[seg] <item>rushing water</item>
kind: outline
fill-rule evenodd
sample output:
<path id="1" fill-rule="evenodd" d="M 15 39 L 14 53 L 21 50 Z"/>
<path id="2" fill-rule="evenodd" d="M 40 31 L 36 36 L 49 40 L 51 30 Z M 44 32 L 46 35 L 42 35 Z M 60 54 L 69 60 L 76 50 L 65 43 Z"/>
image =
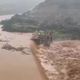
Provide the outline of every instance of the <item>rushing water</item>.
<path id="1" fill-rule="evenodd" d="M 30 39 L 32 35 L 31 33 L 12 33 L 6 32 L 1 30 L 1 27 L 0 29 L 0 80 L 43 80 L 38 68 L 33 57 L 32 53 L 29 51 L 28 50 L 28 49 L 24 49 L 26 50 L 24 51 L 29 53 L 29 55 L 26 55 L 21 52 L 13 50 L 7 50 L 1 48 L 6 44 L 9 44 L 14 47 L 27 47 L 29 48 L 30 43 L 31 43 Z M 9 16 L 0 16 L 0 21 L 5 19 L 9 19 L 12 17 L 8 15 Z"/>

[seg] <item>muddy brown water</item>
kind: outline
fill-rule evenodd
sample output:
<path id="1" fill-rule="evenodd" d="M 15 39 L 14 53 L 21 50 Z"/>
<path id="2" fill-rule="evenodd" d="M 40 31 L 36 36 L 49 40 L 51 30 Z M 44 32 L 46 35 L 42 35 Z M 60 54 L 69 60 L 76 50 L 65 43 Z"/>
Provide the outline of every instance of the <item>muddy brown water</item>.
<path id="1" fill-rule="evenodd" d="M 30 43 L 31 43 L 30 39 L 32 35 L 31 33 L 12 33 L 6 32 L 1 30 L 1 27 L 0 30 L 0 40 L 6 41 L 4 42 L 0 42 L 0 80 L 44 80 L 41 74 L 40 73 L 39 69 L 31 52 L 28 51 L 29 55 L 22 54 L 22 53 L 18 51 L 8 50 L 2 49 L 2 48 L 5 44 L 9 44 L 15 47 L 25 47 L 30 48 Z M 27 49 L 24 50 L 27 52 Z"/>

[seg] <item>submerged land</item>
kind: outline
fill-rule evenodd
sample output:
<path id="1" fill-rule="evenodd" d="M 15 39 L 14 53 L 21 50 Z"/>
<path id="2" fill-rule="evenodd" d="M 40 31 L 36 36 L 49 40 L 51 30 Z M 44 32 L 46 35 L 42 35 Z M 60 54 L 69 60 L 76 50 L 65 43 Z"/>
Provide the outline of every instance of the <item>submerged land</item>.
<path id="1" fill-rule="evenodd" d="M 28 80 L 26 79 L 31 80 L 44 80 L 46 79 L 42 76 L 38 67 L 32 53 L 30 49 L 31 40 L 29 39 L 32 37 L 32 33 L 12 33 L 4 31 L 3 32 L 1 26 L 3 25 L 0 25 L 0 80 Z M 11 18 L 7 16 L 6 17 L 4 16 L 5 17 L 1 16 L 3 17 L 0 16 L 0 20 L 6 19 L 7 18 Z"/>

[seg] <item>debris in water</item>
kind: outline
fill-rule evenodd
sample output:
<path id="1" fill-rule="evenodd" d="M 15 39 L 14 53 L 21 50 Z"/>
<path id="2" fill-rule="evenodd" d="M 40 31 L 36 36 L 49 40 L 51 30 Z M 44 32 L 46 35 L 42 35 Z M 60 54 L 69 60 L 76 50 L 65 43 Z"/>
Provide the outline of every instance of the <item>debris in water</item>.
<path id="1" fill-rule="evenodd" d="M 25 47 L 16 47 L 18 48 L 11 46 L 13 45 L 11 45 L 7 43 L 8 44 L 3 45 L 2 49 L 8 50 L 19 51 L 24 54 L 29 55 L 30 55 L 30 54 L 29 50 L 25 52 L 24 50 L 29 48 Z"/>

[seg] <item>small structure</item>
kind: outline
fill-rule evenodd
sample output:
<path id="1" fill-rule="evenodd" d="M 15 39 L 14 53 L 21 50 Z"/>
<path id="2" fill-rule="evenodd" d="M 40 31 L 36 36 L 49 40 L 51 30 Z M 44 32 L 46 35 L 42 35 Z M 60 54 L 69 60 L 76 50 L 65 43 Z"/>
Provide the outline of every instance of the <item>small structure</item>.
<path id="1" fill-rule="evenodd" d="M 35 32 L 33 35 L 32 39 L 30 40 L 32 40 L 38 45 L 43 44 L 45 46 L 49 47 L 53 40 L 53 32 L 49 32 L 39 31 L 40 32 Z"/>

